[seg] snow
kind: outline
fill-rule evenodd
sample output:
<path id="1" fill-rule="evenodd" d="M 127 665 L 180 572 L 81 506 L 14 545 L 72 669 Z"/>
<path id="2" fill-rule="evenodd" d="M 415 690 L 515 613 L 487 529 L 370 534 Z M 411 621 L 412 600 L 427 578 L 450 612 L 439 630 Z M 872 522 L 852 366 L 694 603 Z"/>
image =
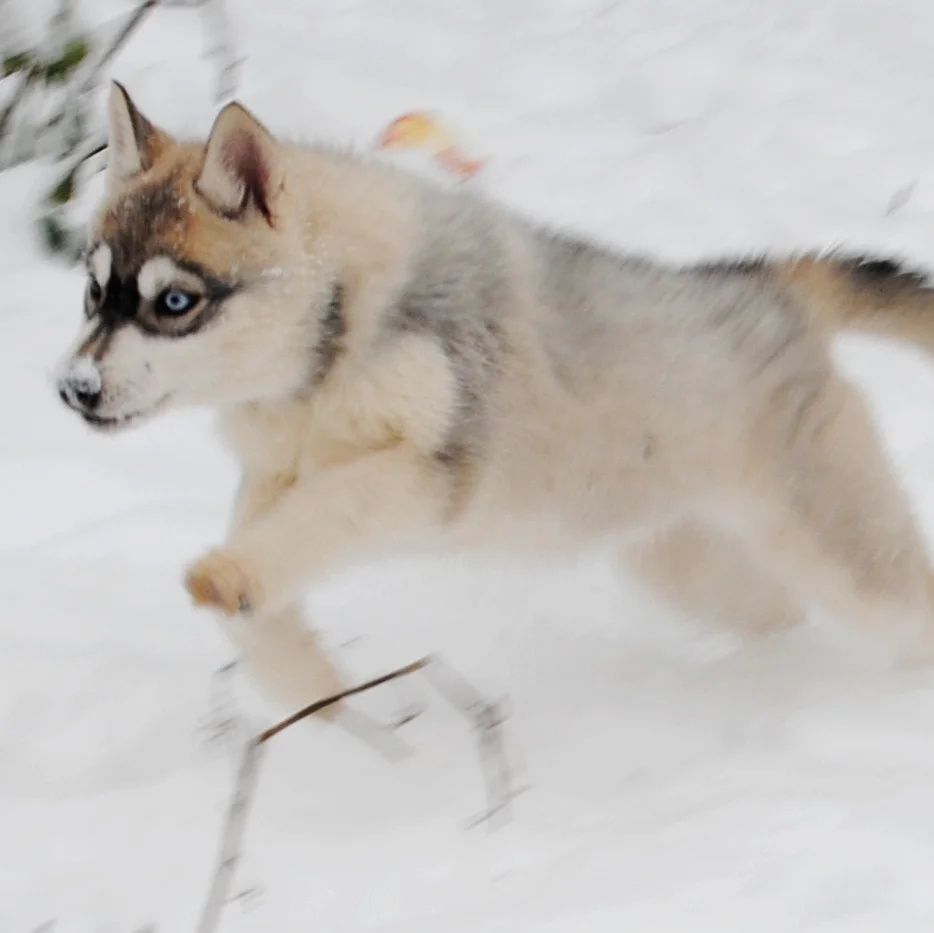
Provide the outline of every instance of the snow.
<path id="1" fill-rule="evenodd" d="M 386 721 L 415 701 L 426 711 L 399 733 L 412 754 L 391 764 L 354 736 L 317 722 L 274 738 L 267 751 L 225 931 L 684 931 L 930 931 L 934 923 L 933 672 L 896 670 L 832 619 L 762 643 L 710 631 L 655 604 L 600 553 L 566 565 L 439 558 L 359 567 L 315 589 L 309 601 L 315 623 L 355 680 L 436 651 L 492 697 L 509 696 L 508 738 L 530 790 L 516 801 L 512 821 L 494 833 L 464 827 L 485 804 L 472 735 L 418 676 L 361 698 L 358 707 Z M 781 250 L 838 243 L 899 253 L 928 266 L 934 217 L 930 100 L 934 13 L 923 0 L 786 0 L 491 1 L 440 4 L 414 0 L 281 0 L 258 11 L 250 0 L 231 0 L 234 33 L 245 58 L 241 98 L 277 133 L 366 147 L 390 119 L 411 109 L 437 110 L 490 165 L 475 182 L 519 210 L 632 250 L 681 259 L 757 249 Z M 54 920 L 56 933 L 191 931 L 208 880 L 235 766 L 237 740 L 206 742 L 214 673 L 233 653 L 208 615 L 191 609 L 179 583 L 184 565 L 221 536 L 235 477 L 204 412 L 179 413 L 118 437 L 94 435 L 57 400 L 51 371 L 80 326 L 83 274 L 42 257 L 31 236 L 34 203 L 51 176 L 46 165 L 26 165 L 0 175 L 2 312 L 0 444 L 0 927 L 2 933 L 26 933 Z M 934 370 L 913 350 L 848 337 L 839 347 L 840 366 L 865 390 L 926 531 L 933 531 Z M 151 118 L 183 136 L 203 133 L 212 118 L 211 75 L 196 13 L 158 8 L 113 67 Z M 233 687 L 243 736 L 277 716 L 239 679 Z M 126 9 L 115 0 L 87 0 L 83 15 L 102 22 Z"/>

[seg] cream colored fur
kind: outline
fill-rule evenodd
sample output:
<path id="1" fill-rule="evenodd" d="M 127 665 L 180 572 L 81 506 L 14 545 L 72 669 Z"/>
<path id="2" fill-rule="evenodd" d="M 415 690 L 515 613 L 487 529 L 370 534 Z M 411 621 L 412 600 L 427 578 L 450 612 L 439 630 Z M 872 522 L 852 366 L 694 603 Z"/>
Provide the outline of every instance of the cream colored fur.
<path id="1" fill-rule="evenodd" d="M 99 363 L 105 389 L 97 410 L 111 418 L 172 404 L 211 404 L 220 408 L 224 433 L 243 470 L 243 486 L 227 539 L 189 569 L 185 582 L 195 601 L 219 610 L 253 673 L 289 706 L 305 703 L 337 686 L 337 676 L 301 623 L 302 591 L 324 573 L 366 555 L 440 547 L 572 549 L 595 540 L 618 540 L 626 563 L 689 611 L 769 630 L 795 622 L 811 599 L 891 638 L 908 657 L 928 657 L 934 644 L 934 613 L 927 556 L 859 397 L 833 370 L 820 311 L 805 307 L 776 276 L 684 274 L 615 258 L 604 251 L 556 241 L 487 204 L 433 191 L 407 176 L 345 156 L 279 144 L 240 107 L 223 111 L 206 148 L 177 143 L 124 110 L 117 96 L 110 108 L 118 172 L 93 234 L 121 256 L 118 203 L 132 206 L 136 187 L 166 184 L 188 205 L 175 233 L 157 240 L 136 267 L 170 250 L 225 279 L 235 274 L 247 282 L 204 329 L 178 340 L 148 335 L 129 325 L 117 329 Z M 463 272 L 483 285 L 461 301 L 456 264 L 445 281 L 455 297 L 434 294 L 410 308 L 419 282 L 450 255 L 431 260 L 447 236 L 486 261 L 464 260 Z M 343 332 L 323 373 L 309 374 L 309 354 L 325 345 L 320 322 L 333 287 L 340 286 Z M 457 336 L 459 323 L 489 338 L 482 348 Z M 451 322 L 442 327 L 423 310 L 437 300 Z M 159 288 L 172 267 L 159 261 Z M 158 145 L 146 145 L 146 127 L 158 134 Z M 86 354 L 87 333 L 71 355 Z"/>

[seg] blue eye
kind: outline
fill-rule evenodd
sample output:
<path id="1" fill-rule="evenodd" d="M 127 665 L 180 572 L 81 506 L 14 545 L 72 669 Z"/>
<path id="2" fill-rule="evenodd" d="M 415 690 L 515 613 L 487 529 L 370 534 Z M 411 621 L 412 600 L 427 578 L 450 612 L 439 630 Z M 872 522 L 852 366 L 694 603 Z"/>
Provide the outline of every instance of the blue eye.
<path id="1" fill-rule="evenodd" d="M 177 289 L 168 289 L 160 295 L 156 303 L 156 312 L 171 315 L 180 315 L 184 314 L 193 308 L 198 300 L 197 296 Z"/>

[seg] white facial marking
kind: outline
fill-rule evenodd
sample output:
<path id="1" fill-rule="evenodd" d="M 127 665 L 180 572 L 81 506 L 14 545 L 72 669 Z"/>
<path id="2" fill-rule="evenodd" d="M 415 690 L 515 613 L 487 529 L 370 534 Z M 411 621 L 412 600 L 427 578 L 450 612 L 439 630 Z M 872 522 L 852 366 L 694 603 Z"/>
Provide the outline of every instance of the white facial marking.
<path id="1" fill-rule="evenodd" d="M 103 290 L 105 289 L 111 273 L 112 257 L 112 253 L 110 248 L 106 243 L 102 243 L 95 248 L 90 258 L 89 267 L 95 279 Z"/>
<path id="2" fill-rule="evenodd" d="M 144 298 L 151 300 L 168 286 L 190 276 L 183 271 L 170 259 L 164 256 L 157 256 L 147 261 L 140 270 L 137 277 L 137 286 L 140 293 Z"/>

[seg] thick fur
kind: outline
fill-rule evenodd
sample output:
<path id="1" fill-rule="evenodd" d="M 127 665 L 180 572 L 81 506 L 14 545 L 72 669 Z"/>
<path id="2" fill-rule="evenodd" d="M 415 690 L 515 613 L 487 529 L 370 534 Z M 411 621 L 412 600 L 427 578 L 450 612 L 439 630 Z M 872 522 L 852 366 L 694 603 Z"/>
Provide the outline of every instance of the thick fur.
<path id="1" fill-rule="evenodd" d="M 833 258 L 667 268 L 539 229 L 474 195 L 437 190 L 403 174 L 347 155 L 278 143 L 236 104 L 222 112 L 206 145 L 176 143 L 138 114 L 124 91 L 115 88 L 111 108 L 113 159 L 110 188 L 91 235 L 89 322 L 64 367 L 61 394 L 91 425 L 117 427 L 178 404 L 213 404 L 243 469 L 243 485 L 227 541 L 192 566 L 186 583 L 195 601 L 220 609 L 258 677 L 293 705 L 331 689 L 336 676 L 303 629 L 297 602 L 304 587 L 331 568 L 373 553 L 439 547 L 572 548 L 597 540 L 618 540 L 624 559 L 652 585 L 693 611 L 768 628 L 793 622 L 810 599 L 891 636 L 910 657 L 927 656 L 934 645 L 934 617 L 927 555 L 859 397 L 833 370 L 827 340 L 840 326 L 862 327 L 934 346 L 934 303 L 923 282 L 893 269 Z M 193 317 L 166 321 L 154 312 L 157 291 L 175 285 L 200 295 Z"/>

